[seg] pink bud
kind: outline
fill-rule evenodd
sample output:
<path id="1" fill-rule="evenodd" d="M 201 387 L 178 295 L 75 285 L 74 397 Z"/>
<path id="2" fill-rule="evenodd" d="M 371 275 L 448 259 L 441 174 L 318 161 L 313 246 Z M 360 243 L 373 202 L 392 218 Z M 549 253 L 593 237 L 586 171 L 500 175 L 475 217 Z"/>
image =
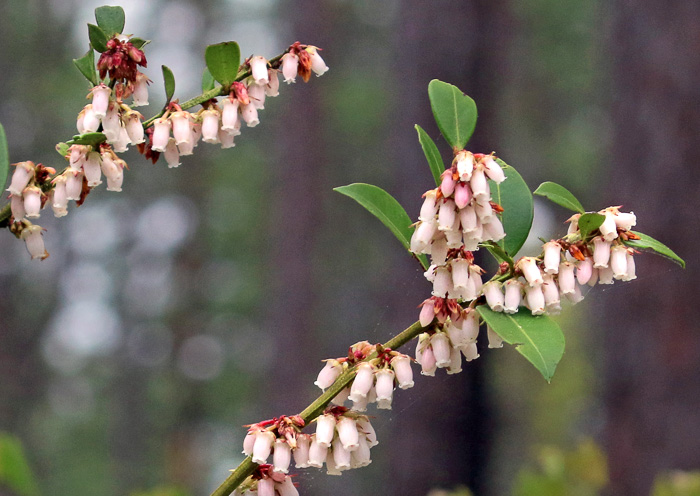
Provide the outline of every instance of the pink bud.
<path id="1" fill-rule="evenodd" d="M 484 203 L 489 201 L 490 197 L 490 191 L 486 177 L 482 168 L 476 168 L 473 172 L 470 181 L 473 197 L 479 202 Z"/>
<path id="2" fill-rule="evenodd" d="M 440 188 L 442 195 L 446 198 L 451 196 L 455 189 L 455 183 L 451 169 L 448 169 L 441 174 L 441 183 Z"/>
<path id="3" fill-rule="evenodd" d="M 98 118 L 104 118 L 108 108 L 110 96 L 112 89 L 102 83 L 97 86 L 93 87 L 91 91 L 92 99 L 92 105 L 93 111 Z"/>
<path id="4" fill-rule="evenodd" d="M 576 278 L 579 284 L 586 284 L 590 279 L 592 275 L 593 269 L 593 259 L 590 257 L 585 257 L 584 261 L 579 261 L 576 268 Z"/>
<path id="5" fill-rule="evenodd" d="M 504 173 L 500 165 L 496 161 L 492 155 L 490 155 L 485 157 L 482 161 L 486 175 L 493 181 L 498 184 L 502 183 L 506 178 Z"/>
<path id="6" fill-rule="evenodd" d="M 427 347 L 423 352 L 421 359 L 421 368 L 422 366 L 421 374 L 428 376 L 434 376 L 437 367 L 437 363 L 433 351 L 431 347 Z"/>
<path id="7" fill-rule="evenodd" d="M 456 206 L 460 209 L 464 208 L 468 205 L 472 198 L 472 195 L 470 187 L 468 183 L 460 182 L 455 186 L 455 195 L 454 197 Z"/>
<path id="8" fill-rule="evenodd" d="M 286 53 L 281 60 L 282 70 L 284 81 L 288 84 L 295 82 L 298 71 L 298 56 L 294 54 L 290 53 Z"/>
<path id="9" fill-rule="evenodd" d="M 435 317 L 434 302 L 432 299 L 428 299 L 423 303 L 420 314 L 419 319 L 420 323 L 422 327 L 426 327 L 432 322 Z"/>

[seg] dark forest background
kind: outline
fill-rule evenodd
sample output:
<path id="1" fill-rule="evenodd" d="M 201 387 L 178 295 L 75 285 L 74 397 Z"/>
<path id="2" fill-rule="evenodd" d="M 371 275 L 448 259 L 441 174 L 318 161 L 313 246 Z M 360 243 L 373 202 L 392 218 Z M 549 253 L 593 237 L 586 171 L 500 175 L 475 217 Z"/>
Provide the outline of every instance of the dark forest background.
<path id="1" fill-rule="evenodd" d="M 324 357 L 341 356 L 357 340 L 382 341 L 414 321 L 430 286 L 385 227 L 331 188 L 353 182 L 375 183 L 393 194 L 415 218 L 421 195 L 432 183 L 413 126 L 417 123 L 438 139 L 427 96 L 427 84 L 434 77 L 457 85 L 476 100 L 480 117 L 470 150 L 496 153 L 518 169 L 532 189 L 547 179 L 567 185 L 590 210 L 621 204 L 638 215 L 638 229 L 666 242 L 689 262 L 686 271 L 650 254 L 638 258 L 638 280 L 591 291 L 585 302 L 558 317 L 567 337 L 567 351 L 550 386 L 512 349 L 486 350 L 458 376 L 419 377 L 415 389 L 399 393 L 393 410 L 373 419 L 380 438 L 372 466 L 334 478 L 313 471 L 300 474 L 302 495 L 383 493 L 412 496 L 466 484 L 478 496 L 509 495 L 522 467 L 530 464 L 543 443 L 567 450 L 590 437 L 608 454 L 609 480 L 605 495 L 646 495 L 658 473 L 700 468 L 700 349 L 697 258 L 700 163 L 700 2 L 683 0 L 528 0 L 415 1 L 323 0 L 115 1 L 127 11 L 126 31 L 155 41 L 147 47 L 153 114 L 163 102 L 160 64 L 173 68 L 181 100 L 197 93 L 205 45 L 235 38 L 245 54 L 274 56 L 295 40 L 320 46 L 331 70 L 322 78 L 281 88 L 281 96 L 267 103 L 258 128 L 245 130 L 232 151 L 205 147 L 175 170 L 147 163 L 131 150 L 123 194 L 96 190 L 84 205 L 59 221 L 42 215 L 50 259 L 31 263 L 22 245 L 6 232 L 0 241 L 0 429 L 21 437 L 44 494 L 114 496 L 164 484 L 180 486 L 193 495 L 207 495 L 239 460 L 245 424 L 302 410 L 318 393 L 312 383 Z M 0 119 L 7 131 L 12 161 L 28 160 L 59 165 L 53 145 L 71 136 L 88 87 L 71 62 L 87 50 L 86 26 L 99 3 L 64 0 L 3 0 L 0 10 Z M 563 231 L 566 211 L 537 202 L 536 235 L 547 237 Z M 523 250 L 538 250 L 537 238 Z"/>

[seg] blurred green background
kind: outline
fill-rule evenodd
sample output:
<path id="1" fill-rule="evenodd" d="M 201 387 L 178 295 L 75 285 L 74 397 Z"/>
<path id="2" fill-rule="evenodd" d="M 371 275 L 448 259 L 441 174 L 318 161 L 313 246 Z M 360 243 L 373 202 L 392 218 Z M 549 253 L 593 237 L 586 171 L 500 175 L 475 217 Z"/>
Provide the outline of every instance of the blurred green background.
<path id="1" fill-rule="evenodd" d="M 418 377 L 415 389 L 398 393 L 394 408 L 373 418 L 380 440 L 371 466 L 336 478 L 311 470 L 299 474 L 302 495 L 370 493 L 425 496 L 431 488 L 469 487 L 475 495 L 530 494 L 596 494 L 584 492 L 524 492 L 523 470 L 552 474 L 551 462 L 583 448 L 608 453 L 608 465 L 592 489 L 602 494 L 647 495 L 657 474 L 700 468 L 700 380 L 696 256 L 700 139 L 700 3 L 684 1 L 473 0 L 469 1 L 270 0 L 144 1 L 113 1 L 126 9 L 126 32 L 154 41 L 146 47 L 152 98 L 147 117 L 163 104 L 161 63 L 173 69 L 182 101 L 198 92 L 205 45 L 231 39 L 239 41 L 243 55 L 275 56 L 296 40 L 320 46 L 331 70 L 322 78 L 282 87 L 279 98 L 268 100 L 257 128 L 244 130 L 233 150 L 202 146 L 177 169 L 146 162 L 133 150 L 124 155 L 129 165 L 122 194 L 98 190 L 64 219 L 41 218 L 50 259 L 31 263 L 22 245 L 7 233 L 0 238 L 0 429 L 18 436 L 37 475 L 39 494 L 113 496 L 171 486 L 195 496 L 207 495 L 241 459 L 242 425 L 303 409 L 319 393 L 312 383 L 325 358 L 345 355 L 348 345 L 361 340 L 382 341 L 413 322 L 430 289 L 418 267 L 381 224 L 331 188 L 354 182 L 374 183 L 391 192 L 416 218 L 421 195 L 432 182 L 412 125 L 421 124 L 449 157 L 430 112 L 426 86 L 433 77 L 455 84 L 477 101 L 480 117 L 470 150 L 496 153 L 519 170 L 532 189 L 547 179 L 567 185 L 590 210 L 621 203 L 639 216 L 638 228 L 672 246 L 690 264 L 686 272 L 649 254 L 638 259 L 638 281 L 595 289 L 582 304 L 557 317 L 567 336 L 567 353 L 550 385 L 513 349 L 485 350 L 457 376 Z M 100 2 L 65 0 L 3 0 L 0 18 L 0 119 L 7 131 L 12 162 L 28 160 L 61 167 L 53 145 L 72 136 L 89 87 L 70 61 L 87 50 L 87 25 Z M 537 202 L 533 240 L 522 252 L 538 252 L 539 240 L 563 233 L 566 211 Z M 591 471 L 601 465 L 584 457 Z"/>

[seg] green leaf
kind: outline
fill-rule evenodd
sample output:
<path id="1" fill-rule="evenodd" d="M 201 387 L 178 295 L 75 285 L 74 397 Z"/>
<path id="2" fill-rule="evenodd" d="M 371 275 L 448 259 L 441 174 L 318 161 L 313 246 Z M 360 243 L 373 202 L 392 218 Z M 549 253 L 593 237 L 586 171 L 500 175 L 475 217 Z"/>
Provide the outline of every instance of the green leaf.
<path id="1" fill-rule="evenodd" d="M 600 227 L 605 220 L 605 216 L 601 214 L 595 213 L 584 213 L 579 217 L 578 222 L 579 229 L 582 239 L 587 239 L 590 235 L 592 233 Z"/>
<path id="2" fill-rule="evenodd" d="M 503 226 L 507 236 L 498 243 L 510 256 L 514 256 L 525 242 L 529 234 L 534 214 L 533 198 L 529 188 L 518 172 L 502 160 L 497 159 L 498 163 L 502 168 L 506 178 L 502 183 L 497 184 L 489 180 L 490 187 L 493 201 L 502 206 L 504 210 L 500 215 Z"/>
<path id="3" fill-rule="evenodd" d="M 410 241 L 414 228 L 411 227 L 412 221 L 402 206 L 390 194 L 378 187 L 373 185 L 362 183 L 356 183 L 345 186 L 334 188 L 335 191 L 352 198 L 380 220 L 383 224 L 389 228 L 396 237 L 402 244 L 406 250 L 409 250 Z M 429 266 L 425 255 L 419 255 L 418 259 L 426 270 Z"/>
<path id="4" fill-rule="evenodd" d="M 441 183 L 441 175 L 445 169 L 444 163 L 438 149 L 434 142 L 426 132 L 417 124 L 414 126 L 418 133 L 418 138 L 428 163 L 436 184 L 438 187 Z"/>
<path id="5" fill-rule="evenodd" d="M 0 485 L 5 486 L 15 493 L 21 496 L 33 496 L 39 494 L 38 487 L 29 465 L 27 461 L 20 441 L 15 437 L 5 433 L 0 433 Z"/>
<path id="6" fill-rule="evenodd" d="M 459 149 L 463 149 L 475 129 L 477 117 L 477 110 L 475 102 L 468 96 L 462 93 L 456 86 L 437 80 L 433 80 L 429 83 L 428 92 L 434 117 L 442 134 L 451 146 Z"/>
<path id="7" fill-rule="evenodd" d="M 165 91 L 166 95 L 166 106 L 170 101 L 175 91 L 175 79 L 171 69 L 164 65 L 162 65 L 162 70 L 164 82 Z"/>
<path id="8" fill-rule="evenodd" d="M 685 261 L 672 250 L 664 244 L 645 234 L 638 232 L 630 231 L 638 236 L 642 239 L 636 240 L 631 240 L 623 241 L 624 244 L 633 248 L 641 250 L 650 250 L 677 263 L 684 268 L 686 267 Z"/>
<path id="9" fill-rule="evenodd" d="M 123 32 L 125 21 L 125 14 L 123 8 L 118 6 L 103 6 L 95 9 L 95 15 L 97 24 L 109 38 L 116 34 L 120 34 Z"/>
<path id="10" fill-rule="evenodd" d="M 586 211 L 585 210 L 577 198 L 568 190 L 559 184 L 552 182 L 543 182 L 534 192 L 534 194 L 545 197 L 551 201 L 563 207 L 576 212 L 583 213 Z"/>
<path id="11" fill-rule="evenodd" d="M 99 27 L 92 24 L 88 24 L 88 32 L 89 38 L 92 48 L 101 53 L 107 51 L 107 46 L 106 46 L 108 39 L 106 35 L 103 30 Z"/>
<path id="12" fill-rule="evenodd" d="M 147 40 L 137 37 L 133 37 L 129 39 L 129 42 L 135 47 L 139 49 L 143 48 L 143 47 L 151 42 L 151 40 Z"/>
<path id="13" fill-rule="evenodd" d="M 236 42 L 231 41 L 207 46 L 205 53 L 205 59 L 206 65 L 215 80 L 219 82 L 225 88 L 229 87 L 235 80 L 237 76 L 240 64 L 240 49 Z"/>
<path id="14" fill-rule="evenodd" d="M 494 312 L 484 305 L 480 305 L 476 308 L 484 320 L 506 343 L 516 346 L 516 350 L 535 366 L 549 383 L 554 374 L 556 367 L 563 355 L 565 346 L 564 336 L 557 323 L 547 316 L 533 316 L 527 309 L 521 309 L 517 314 L 509 314 Z"/>
<path id="15" fill-rule="evenodd" d="M 4 187 L 6 183 L 10 168 L 9 149 L 4 128 L 0 123 L 0 179 L 1 183 L 0 186 Z"/>
<path id="16" fill-rule="evenodd" d="M 61 157 L 64 157 L 68 154 L 69 150 L 69 146 L 66 142 L 60 142 L 56 144 L 55 148 L 57 152 Z"/>
<path id="17" fill-rule="evenodd" d="M 78 59 L 73 59 L 73 62 L 78 69 L 85 78 L 95 87 L 99 82 L 96 71 L 95 67 L 94 52 L 91 47 L 84 56 Z"/>
<path id="18" fill-rule="evenodd" d="M 101 143 L 106 141 L 106 137 L 103 133 L 99 132 L 92 132 L 79 135 L 75 135 L 72 140 L 69 141 L 65 144 L 70 145 L 76 144 L 83 145 L 87 145 L 95 147 Z"/>
<path id="19" fill-rule="evenodd" d="M 205 67 L 202 76 L 202 92 L 205 93 L 211 90 L 215 87 L 215 82 L 214 78 L 211 73 L 207 67 Z"/>

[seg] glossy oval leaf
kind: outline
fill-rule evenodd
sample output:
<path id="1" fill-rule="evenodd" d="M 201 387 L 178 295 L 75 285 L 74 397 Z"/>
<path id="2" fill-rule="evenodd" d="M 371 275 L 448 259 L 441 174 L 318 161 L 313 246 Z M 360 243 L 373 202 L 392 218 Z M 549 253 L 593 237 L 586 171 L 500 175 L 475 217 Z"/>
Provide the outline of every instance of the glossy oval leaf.
<path id="1" fill-rule="evenodd" d="M 89 49 L 87 53 L 82 57 L 78 59 L 73 59 L 73 62 L 78 69 L 85 78 L 95 87 L 99 82 L 95 66 L 94 53 L 93 49 Z"/>
<path id="2" fill-rule="evenodd" d="M 590 235 L 600 227 L 605 220 L 605 216 L 601 214 L 595 213 L 584 213 L 579 217 L 578 222 L 579 229 L 582 239 L 586 239 L 590 237 Z"/>
<path id="3" fill-rule="evenodd" d="M 125 21 L 125 14 L 123 8 L 118 6 L 103 6 L 95 9 L 95 17 L 98 25 L 110 39 L 114 34 L 120 34 L 123 32 Z"/>
<path id="4" fill-rule="evenodd" d="M 70 145 L 76 144 L 83 145 L 87 145 L 95 147 L 101 143 L 106 141 L 106 137 L 103 133 L 99 132 L 92 132 L 79 135 L 75 135 L 72 140 L 71 140 L 65 144 Z"/>
<path id="5" fill-rule="evenodd" d="M 502 168 L 506 178 L 503 182 L 499 184 L 489 181 L 493 201 L 502 206 L 504 210 L 500 215 L 503 226 L 507 236 L 498 243 L 511 257 L 515 255 L 525 242 L 529 234 L 532 224 L 534 213 L 534 207 L 533 198 L 529 188 L 518 172 L 499 158 L 497 161 Z"/>
<path id="6" fill-rule="evenodd" d="M 476 308 L 486 323 L 507 343 L 515 346 L 517 351 L 533 364 L 549 383 L 552 378 L 557 366 L 563 355 L 565 346 L 565 338 L 558 324 L 546 315 L 534 316 L 526 309 L 521 309 L 517 314 L 507 314 L 493 311 L 483 304 Z"/>
<path id="7" fill-rule="evenodd" d="M 174 94 L 175 90 L 175 79 L 171 69 L 164 65 L 162 65 L 162 71 L 163 77 L 166 96 L 166 105 L 170 102 Z"/>
<path id="8" fill-rule="evenodd" d="M 585 210 L 577 198 L 566 188 L 554 182 L 544 182 L 532 193 L 536 195 L 542 196 L 559 205 L 570 210 L 581 213 L 585 213 Z"/>
<path id="9" fill-rule="evenodd" d="M 0 486 L 8 488 L 15 494 L 22 496 L 32 496 L 40 494 L 35 478 L 27 461 L 21 442 L 14 436 L 4 433 L 0 433 Z"/>
<path id="10" fill-rule="evenodd" d="M 215 80 L 207 67 L 205 67 L 202 76 L 202 92 L 205 93 L 211 90 L 215 87 Z"/>
<path id="11" fill-rule="evenodd" d="M 426 132 L 416 123 L 415 128 L 418 134 L 419 141 L 430 168 L 432 174 L 434 178 L 436 185 L 440 186 L 441 180 L 441 175 L 445 169 L 444 163 L 438 149 L 434 142 Z"/>
<path id="12" fill-rule="evenodd" d="M 463 149 L 475 129 L 477 118 L 477 110 L 475 102 L 468 96 L 463 93 L 454 85 L 437 80 L 433 80 L 429 83 L 428 92 L 434 117 L 442 134 L 450 145 L 459 149 Z"/>
<path id="13" fill-rule="evenodd" d="M 236 42 L 231 41 L 207 46 L 205 53 L 205 59 L 206 65 L 215 80 L 225 87 L 230 86 L 236 79 L 240 65 L 240 49 Z"/>
<path id="14" fill-rule="evenodd" d="M 334 190 L 355 200 L 376 217 L 391 231 L 402 244 L 406 250 L 409 250 L 410 240 L 413 233 L 412 221 L 404 209 L 395 198 L 381 188 L 373 185 L 362 183 L 355 183 L 345 186 L 334 188 Z M 426 270 L 429 266 L 425 255 L 419 255 L 418 259 Z"/>
<path id="15" fill-rule="evenodd" d="M 151 40 L 147 40 L 137 37 L 133 37 L 129 39 L 129 42 L 135 47 L 139 49 L 142 49 L 143 47 L 151 42 Z"/>
<path id="16" fill-rule="evenodd" d="M 88 24 L 88 32 L 90 43 L 93 49 L 101 53 L 107 50 L 106 42 L 107 44 L 108 39 L 106 35 L 102 29 L 96 25 Z"/>
<path id="17" fill-rule="evenodd" d="M 647 235 L 636 231 L 631 232 L 641 238 L 638 240 L 631 240 L 623 241 L 625 245 L 626 245 L 639 250 L 650 250 L 677 263 L 684 269 L 686 265 L 684 260 L 668 247 L 662 243 Z"/>
<path id="18" fill-rule="evenodd" d="M 0 181 L 3 181 L 0 185 L 4 190 L 4 185 L 6 184 L 8 175 L 9 175 L 10 166 L 9 149 L 4 128 L 0 123 Z"/>

